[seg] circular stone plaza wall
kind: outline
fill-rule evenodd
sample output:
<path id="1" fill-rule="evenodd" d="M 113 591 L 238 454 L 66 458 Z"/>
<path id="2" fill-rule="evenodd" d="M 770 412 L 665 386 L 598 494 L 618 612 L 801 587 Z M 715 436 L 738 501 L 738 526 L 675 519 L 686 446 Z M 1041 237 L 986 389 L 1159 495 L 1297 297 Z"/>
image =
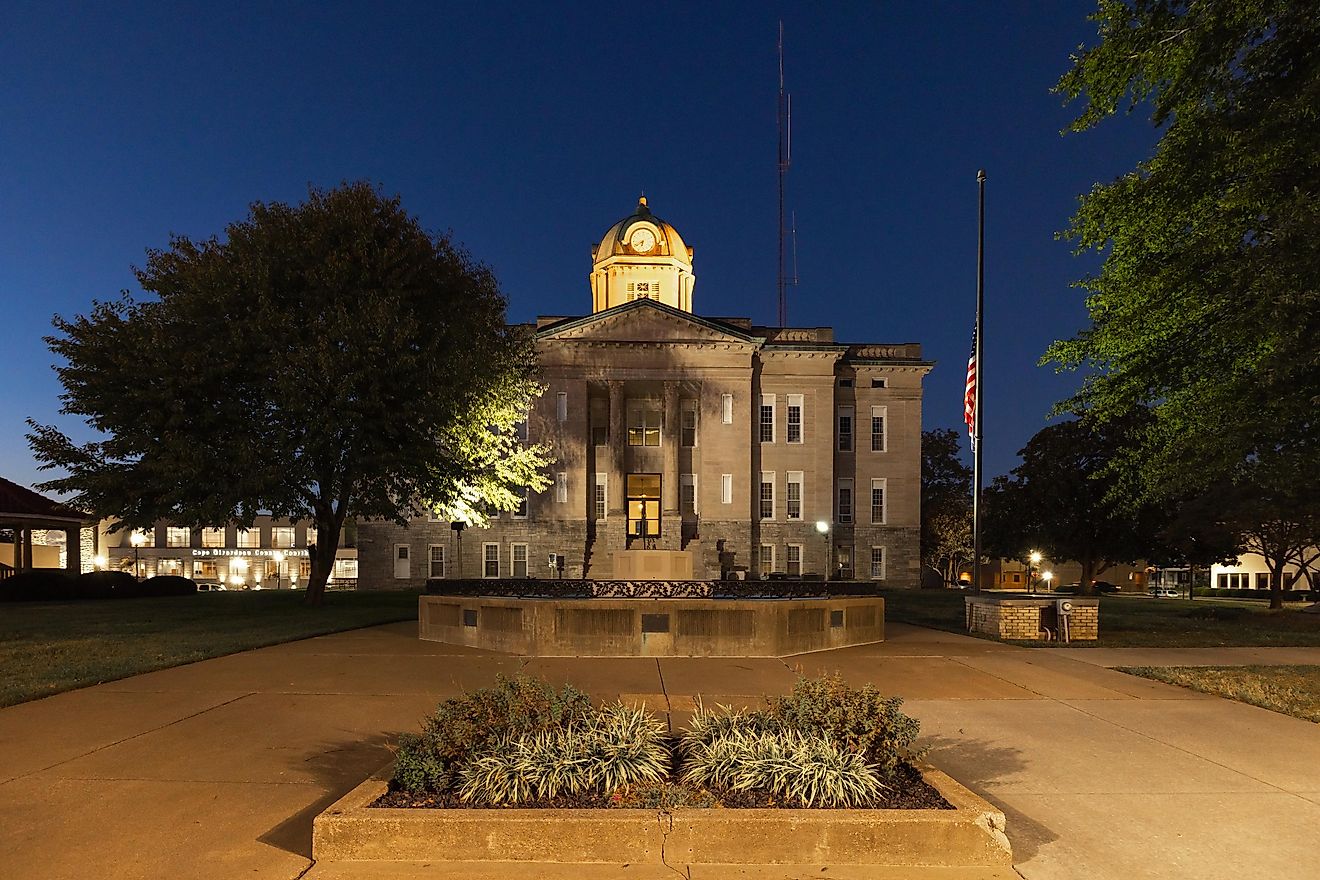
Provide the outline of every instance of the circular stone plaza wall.
<path id="1" fill-rule="evenodd" d="M 421 639 L 535 656 L 644 656 L 773 657 L 882 641 L 884 637 L 884 602 L 880 597 L 860 595 L 865 587 L 817 582 L 595 581 L 516 580 L 445 581 L 436 581 L 419 600 L 419 635 Z"/>

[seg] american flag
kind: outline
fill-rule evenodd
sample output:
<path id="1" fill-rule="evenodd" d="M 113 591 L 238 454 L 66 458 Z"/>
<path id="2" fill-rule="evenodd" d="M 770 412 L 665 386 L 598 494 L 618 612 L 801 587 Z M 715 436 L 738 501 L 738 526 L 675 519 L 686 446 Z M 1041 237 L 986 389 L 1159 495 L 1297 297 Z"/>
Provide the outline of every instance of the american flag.
<path id="1" fill-rule="evenodd" d="M 969 357 L 966 378 L 964 404 L 964 415 L 968 430 L 972 449 L 974 450 L 976 441 L 975 434 L 977 383 L 976 333 L 974 329 L 972 336 L 971 352 Z"/>

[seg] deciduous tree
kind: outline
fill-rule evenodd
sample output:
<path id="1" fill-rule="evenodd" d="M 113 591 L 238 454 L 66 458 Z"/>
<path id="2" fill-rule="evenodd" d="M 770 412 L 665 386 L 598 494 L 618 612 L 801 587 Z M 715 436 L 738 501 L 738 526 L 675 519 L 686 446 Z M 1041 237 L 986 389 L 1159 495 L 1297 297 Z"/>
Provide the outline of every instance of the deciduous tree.
<path id="1" fill-rule="evenodd" d="M 972 470 L 959 459 L 960 432 L 945 429 L 922 432 L 921 511 L 921 549 L 923 564 L 939 572 L 945 584 L 955 579 L 960 565 L 971 558 L 973 549 L 971 494 Z"/>
<path id="2" fill-rule="evenodd" d="M 518 504 L 522 487 L 545 488 L 543 448 L 519 445 L 512 430 L 539 389 L 533 380 L 534 358 L 528 334 L 505 324 L 505 303 L 493 274 L 445 235 L 430 235 L 399 203 L 362 182 L 326 191 L 312 189 L 304 204 L 254 203 L 247 218 L 227 226 L 223 239 L 172 238 L 167 248 L 152 251 L 136 275 L 147 296 L 95 303 L 88 315 L 57 319 L 49 345 L 64 362 L 57 370 L 64 388 L 62 413 L 83 417 L 102 438 L 79 445 L 54 426 L 31 423 L 30 444 L 43 466 L 66 472 L 42 488 L 71 494 L 72 502 L 137 528 L 164 518 L 191 525 L 250 524 L 259 513 L 314 520 L 317 537 L 307 601 L 319 604 L 345 518 L 385 518 L 403 523 L 426 507 L 478 518 L 483 505 L 509 510 Z"/>

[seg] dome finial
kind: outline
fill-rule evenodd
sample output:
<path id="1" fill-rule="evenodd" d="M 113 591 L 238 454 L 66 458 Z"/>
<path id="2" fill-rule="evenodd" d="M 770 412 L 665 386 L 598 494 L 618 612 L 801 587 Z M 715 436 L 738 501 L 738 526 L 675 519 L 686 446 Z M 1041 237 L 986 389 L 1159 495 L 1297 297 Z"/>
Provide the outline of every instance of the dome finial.
<path id="1" fill-rule="evenodd" d="M 648 205 L 647 199 L 644 193 L 643 189 L 639 198 L 638 207 L 647 207 Z"/>

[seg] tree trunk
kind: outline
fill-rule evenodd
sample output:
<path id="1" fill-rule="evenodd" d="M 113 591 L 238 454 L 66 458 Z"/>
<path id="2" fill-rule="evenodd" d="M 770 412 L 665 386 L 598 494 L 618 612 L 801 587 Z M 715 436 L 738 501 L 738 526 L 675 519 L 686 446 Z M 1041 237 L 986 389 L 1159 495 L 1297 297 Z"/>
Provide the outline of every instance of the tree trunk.
<path id="1" fill-rule="evenodd" d="M 1096 564 L 1094 560 L 1088 559 L 1080 560 L 1081 564 L 1081 571 L 1078 588 L 1078 595 L 1090 596 L 1095 595 L 1095 587 L 1093 583 Z"/>
<path id="2" fill-rule="evenodd" d="M 335 513 L 332 505 L 318 505 L 314 521 L 317 535 L 316 545 L 311 560 L 311 570 L 304 603 L 309 606 L 317 607 L 323 604 L 326 585 L 333 571 L 343 520 L 343 516 Z"/>
<path id="3" fill-rule="evenodd" d="M 1282 609 L 1283 605 L 1282 592 L 1283 564 L 1282 560 L 1276 566 L 1271 560 L 1270 565 L 1270 601 L 1269 608 L 1272 610 Z"/>

